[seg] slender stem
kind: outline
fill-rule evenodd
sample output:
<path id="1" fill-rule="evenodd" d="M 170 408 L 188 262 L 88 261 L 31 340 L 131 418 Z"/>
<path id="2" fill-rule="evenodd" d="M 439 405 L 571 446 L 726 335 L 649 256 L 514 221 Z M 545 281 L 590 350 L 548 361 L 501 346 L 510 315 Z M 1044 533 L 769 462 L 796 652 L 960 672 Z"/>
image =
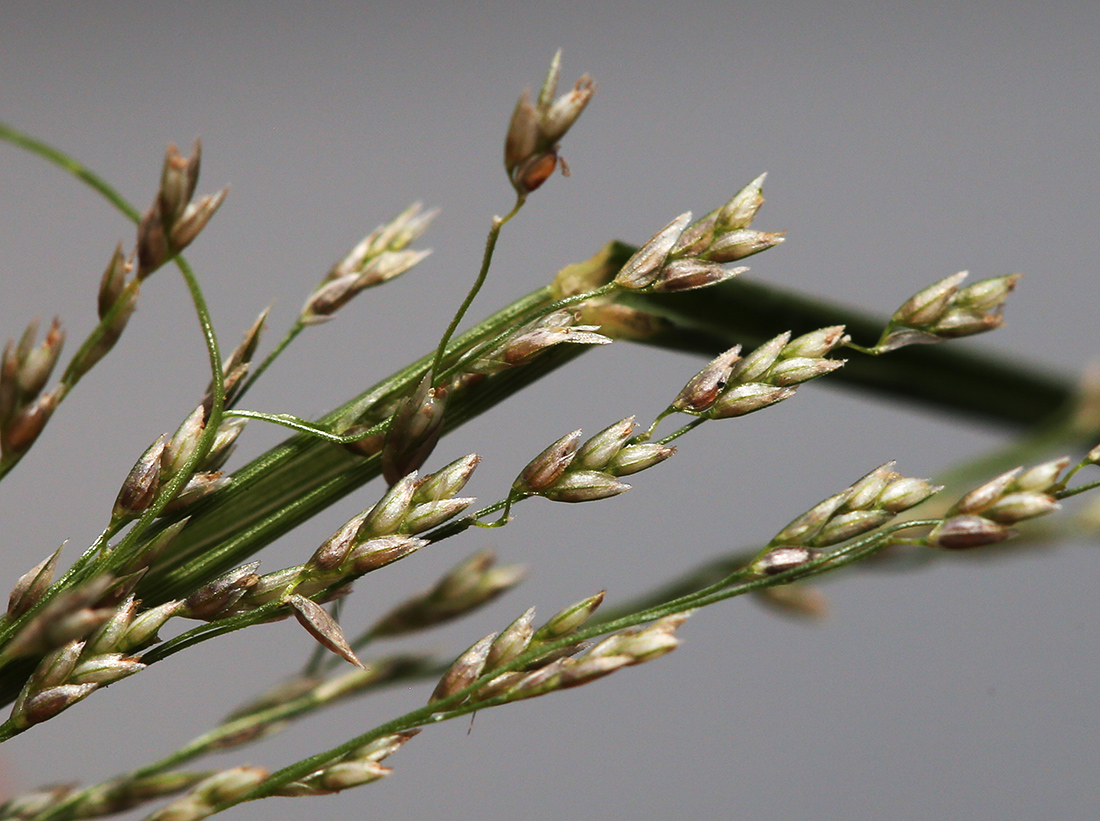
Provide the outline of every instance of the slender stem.
<path id="1" fill-rule="evenodd" d="M 120 567 L 133 556 L 124 548 L 136 542 L 182 487 L 213 444 L 222 416 L 224 401 L 221 358 L 216 336 L 205 300 L 194 272 L 182 255 L 176 254 L 173 260 L 184 278 L 196 312 L 207 348 L 213 383 L 211 407 L 206 426 L 195 450 L 176 476 L 163 488 L 158 498 L 135 524 L 111 556 L 114 561 L 109 561 L 96 571 L 103 571 Z M 69 172 L 99 193 L 134 224 L 140 223 L 141 213 L 103 179 L 60 150 L 0 122 L 0 138 L 26 150 Z M 62 580 L 74 579 L 78 580 L 87 574 L 71 570 Z M 30 617 L 45 602 L 45 598 L 24 617 Z M 11 636 L 7 633 L 0 633 L 0 643 Z"/>
<path id="2" fill-rule="evenodd" d="M 935 525 L 939 519 L 904 522 L 786 572 L 742 582 L 729 589 L 686 597 L 612 621 L 584 628 L 555 641 L 544 644 L 485 674 L 468 686 L 443 699 L 385 723 L 332 749 L 294 763 L 272 774 L 255 788 L 236 798 L 217 805 L 214 814 L 237 804 L 270 796 L 283 786 L 383 736 L 457 717 L 482 709 L 515 701 L 507 695 L 465 703 L 482 687 L 501 674 L 526 668 L 555 651 L 598 636 L 641 624 L 695 607 L 710 604 L 759 589 L 780 585 L 852 563 L 885 546 L 893 532 L 907 528 Z"/>
<path id="3" fill-rule="evenodd" d="M 487 239 L 480 270 L 474 283 L 442 337 L 432 362 L 431 370 L 432 374 L 438 374 L 450 340 L 484 283 L 487 277 L 496 243 L 502 227 L 514 217 L 522 207 L 526 199 L 524 195 L 519 195 L 511 211 L 503 217 L 494 217 Z M 437 380 L 432 384 L 438 384 Z"/>
<path id="4" fill-rule="evenodd" d="M 687 423 L 675 431 L 657 441 L 659 444 L 666 445 L 709 420 L 705 417 L 698 417 Z"/>
<path id="5" fill-rule="evenodd" d="M 324 428 L 289 414 L 272 414 L 254 411 L 242 410 L 231 410 L 224 413 L 225 417 L 236 417 L 261 420 L 307 434 L 316 438 L 337 444 L 349 444 L 370 436 L 385 431 L 389 421 L 380 423 L 362 431 L 346 435 L 336 434 Z"/>
<path id="6" fill-rule="evenodd" d="M 1100 480 L 1099 480 L 1072 488 L 1068 488 L 1059 492 L 1054 494 L 1055 498 L 1059 500 L 1072 497 L 1080 494 L 1100 487 Z"/>
<path id="7" fill-rule="evenodd" d="M 35 154 L 76 177 L 94 189 L 132 221 L 136 224 L 140 221 L 140 213 L 128 201 L 103 179 L 68 155 L 44 142 L 24 133 L 5 123 L 0 122 L 0 139 Z"/>
<path id="8" fill-rule="evenodd" d="M 512 325 L 507 327 L 495 336 L 472 349 L 448 367 L 438 373 L 434 380 L 437 385 L 453 375 L 461 371 L 466 364 L 482 355 L 495 349 L 517 333 L 517 329 L 564 308 L 613 293 L 619 289 L 616 283 L 608 284 L 587 292 L 559 299 L 551 303 L 533 308 L 525 314 L 515 317 Z"/>
<path id="9" fill-rule="evenodd" d="M 234 399 L 234 404 L 239 401 L 258 379 L 278 357 L 306 327 L 299 317 L 276 346 L 250 374 L 245 382 L 236 393 Z"/>
<path id="10" fill-rule="evenodd" d="M 370 662 L 365 670 L 356 670 L 319 680 L 304 693 L 277 704 L 230 716 L 219 725 L 195 738 L 158 760 L 105 782 L 79 790 L 41 815 L 35 816 L 34 821 L 57 821 L 78 817 L 78 806 L 107 784 L 122 784 L 131 783 L 167 772 L 207 754 L 267 737 L 278 725 L 335 704 L 348 697 L 361 695 L 369 690 L 409 678 L 444 673 L 446 667 L 420 656 L 394 656 Z"/>

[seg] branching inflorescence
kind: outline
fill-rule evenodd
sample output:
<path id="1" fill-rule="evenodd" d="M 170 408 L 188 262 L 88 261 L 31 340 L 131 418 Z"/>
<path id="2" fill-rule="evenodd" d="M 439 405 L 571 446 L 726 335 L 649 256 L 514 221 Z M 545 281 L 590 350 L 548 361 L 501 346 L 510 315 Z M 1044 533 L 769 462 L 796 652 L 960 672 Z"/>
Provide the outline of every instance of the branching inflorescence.
<path id="1" fill-rule="evenodd" d="M 2 741 L 59 715 L 104 687 L 222 634 L 293 615 L 319 646 L 300 672 L 162 759 L 89 788 L 53 787 L 12 799 L 0 809 L 0 818 L 69 819 L 111 814 L 161 797 L 181 794 L 147 818 L 177 821 L 207 817 L 240 802 L 271 796 L 314 796 L 369 783 L 391 772 L 381 762 L 432 723 L 581 685 L 667 654 L 680 643 L 676 630 L 697 609 L 746 593 L 791 591 L 790 586 L 889 549 L 954 550 L 994 544 L 1014 536 L 1011 525 L 1056 511 L 1062 499 L 1095 487 L 1068 483 L 1081 470 L 1100 461 L 1100 449 L 1008 471 L 917 519 L 909 513 L 944 488 L 897 473 L 889 462 L 795 518 L 769 541 L 668 592 L 600 618 L 603 590 L 565 608 L 537 626 L 533 607 L 451 660 L 405 655 L 364 658 L 378 641 L 429 629 L 481 608 L 520 582 L 526 571 L 481 552 L 462 561 L 430 587 L 382 614 L 360 636 L 346 637 L 331 603 L 347 599 L 355 580 L 473 527 L 504 527 L 518 504 L 533 497 L 571 503 L 603 500 L 631 489 L 623 479 L 658 466 L 677 452 L 671 443 L 705 422 L 741 417 L 789 399 L 808 381 L 844 373 L 843 348 L 868 357 L 996 328 L 1017 276 L 1002 276 L 963 287 L 960 273 L 916 293 L 889 319 L 874 346 L 861 346 L 835 321 L 795 334 L 783 328 L 748 352 L 740 344 L 716 354 L 644 428 L 630 415 L 588 438 L 575 429 L 531 458 L 497 500 L 480 508 L 462 492 L 481 459 L 474 453 L 422 474 L 441 435 L 584 350 L 626 338 L 664 344 L 697 331 L 652 309 L 663 295 L 721 286 L 747 269 L 729 265 L 779 244 L 784 236 L 751 228 L 762 201 L 763 174 L 698 221 L 683 213 L 636 250 L 614 245 L 457 337 L 457 331 L 489 272 L 500 231 L 561 165 L 560 145 L 596 90 L 587 75 L 558 97 L 559 54 L 534 101 L 524 92 L 507 127 L 503 164 L 517 199 L 508 215 L 492 219 L 484 257 L 473 286 L 432 352 L 318 421 L 238 408 L 250 387 L 301 332 L 334 318 L 358 293 L 411 270 L 430 252 L 413 247 L 436 214 L 416 204 L 369 234 L 326 273 L 281 341 L 254 367 L 268 313 L 263 312 L 231 355 L 222 359 L 196 278 L 181 255 L 223 204 L 225 191 L 195 200 L 201 146 L 185 157 L 169 146 L 155 201 L 142 216 L 97 176 L 52 148 L 3 125 L 0 137 L 76 173 L 137 224 L 133 249 L 115 248 L 100 282 L 97 325 L 51 389 L 46 389 L 66 336 L 55 319 L 39 343 L 37 323 L 5 348 L 0 366 L 0 478 L 25 456 L 61 401 L 120 338 L 145 282 L 161 267 L 174 262 L 188 283 L 208 349 L 212 382 L 176 431 L 149 444 L 123 481 L 101 536 L 59 576 L 60 548 L 17 580 L 0 626 L 0 684 L 12 711 L 0 728 Z M 186 764 L 211 752 L 241 746 L 331 704 L 394 682 L 427 677 L 437 680 L 426 705 L 272 774 L 259 766 L 190 771 Z M 262 573 L 253 555 L 283 532 L 378 475 L 388 486 L 379 498 L 293 566 Z M 249 418 L 289 427 L 295 436 L 230 475 L 223 470 Z M 200 622 L 164 641 L 157 634 L 176 618 Z M 1065 436 L 1072 445 L 1097 432 L 1076 427 Z M 671 418 L 683 424 L 658 437 L 660 425 Z"/>

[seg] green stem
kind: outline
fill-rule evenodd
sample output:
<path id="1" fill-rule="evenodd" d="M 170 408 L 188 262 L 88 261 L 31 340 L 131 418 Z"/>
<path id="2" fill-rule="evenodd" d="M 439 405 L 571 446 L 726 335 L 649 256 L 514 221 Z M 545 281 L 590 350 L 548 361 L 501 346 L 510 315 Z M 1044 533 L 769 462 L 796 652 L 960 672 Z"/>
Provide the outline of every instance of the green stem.
<path id="1" fill-rule="evenodd" d="M 299 317 L 280 341 L 257 367 L 253 369 L 246 381 L 235 394 L 234 403 L 239 402 L 257 380 L 306 327 Z"/>
<path id="2" fill-rule="evenodd" d="M 441 338 L 431 365 L 431 373 L 439 374 L 441 365 L 451 338 L 486 280 L 497 240 L 502 227 L 516 215 L 525 202 L 525 196 L 520 195 L 509 213 L 502 217 L 494 217 L 486 242 L 481 267 L 473 285 Z M 434 384 L 438 384 L 438 379 L 434 378 Z"/>
<path id="3" fill-rule="evenodd" d="M 940 520 L 922 520 L 899 524 L 786 572 L 742 582 L 731 588 L 689 596 L 612 621 L 583 628 L 558 640 L 544 644 L 485 674 L 468 686 L 441 700 L 408 713 L 329 750 L 299 761 L 272 774 L 253 790 L 215 807 L 214 814 L 237 804 L 270 796 L 287 783 L 294 781 L 383 736 L 409 730 L 517 700 L 506 695 L 464 703 L 490 681 L 503 673 L 526 668 L 555 651 L 593 638 L 697 607 L 768 587 L 776 586 L 838 568 L 859 560 L 887 545 L 893 532 L 906 528 L 932 526 Z"/>
<path id="4" fill-rule="evenodd" d="M 1099 480 L 1072 488 L 1068 488 L 1053 495 L 1059 500 L 1069 498 L 1100 487 L 1100 480 Z"/>
<path id="5" fill-rule="evenodd" d="M 140 213 L 128 201 L 103 179 L 68 155 L 44 142 L 24 133 L 5 123 L 0 122 L 0 140 L 8 142 L 42 158 L 71 174 L 99 193 L 118 210 L 136 224 L 140 221 Z"/>
<path id="6" fill-rule="evenodd" d="M 225 412 L 224 417 L 236 417 L 261 420 L 307 434 L 322 440 L 337 444 L 350 444 L 385 430 L 387 423 L 380 423 L 372 427 L 354 434 L 346 435 L 336 434 L 324 428 L 289 414 L 272 414 L 254 411 L 240 410 L 232 410 Z"/>
<path id="7" fill-rule="evenodd" d="M 1014 427 L 1049 423 L 1072 408 L 1077 393 L 1071 381 L 1046 369 L 1029 366 L 1016 357 L 1010 359 L 977 351 L 964 341 L 934 345 L 913 345 L 882 356 L 853 356 L 843 368 L 830 375 L 829 384 L 843 383 L 879 393 Z M 876 339 L 885 321 L 860 310 L 757 281 L 742 276 L 705 289 L 665 295 L 622 294 L 618 300 L 664 318 L 669 324 L 668 329 L 642 341 L 659 347 L 692 352 L 712 357 L 738 343 L 748 347 L 757 345 L 788 329 L 795 336 L 823 327 L 842 324 L 854 338 Z M 631 246 L 624 246 L 616 255 L 634 251 Z"/>
<path id="8" fill-rule="evenodd" d="M 271 727 L 295 719 L 384 685 L 432 674 L 441 675 L 447 668 L 420 657 L 396 656 L 370 662 L 366 670 L 356 670 L 351 673 L 356 679 L 355 687 L 340 687 L 335 695 L 326 695 L 334 689 L 330 685 L 349 674 L 343 673 L 325 680 L 318 680 L 316 685 L 304 693 L 281 703 L 229 717 L 216 727 L 198 736 L 161 759 L 105 782 L 79 790 L 34 819 L 34 821 L 64 821 L 77 817 L 88 817 L 79 812 L 79 805 L 107 784 L 123 784 L 135 782 L 170 771 L 207 754 L 269 736 Z"/>

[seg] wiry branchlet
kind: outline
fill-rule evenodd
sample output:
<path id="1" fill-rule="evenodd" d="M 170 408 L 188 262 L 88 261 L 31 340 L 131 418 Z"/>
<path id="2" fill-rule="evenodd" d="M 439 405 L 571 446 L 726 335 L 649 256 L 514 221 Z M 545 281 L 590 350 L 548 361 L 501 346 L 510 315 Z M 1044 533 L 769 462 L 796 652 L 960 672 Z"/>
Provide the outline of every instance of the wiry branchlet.
<path id="1" fill-rule="evenodd" d="M 260 578 L 254 573 L 259 565 L 258 561 L 238 567 L 198 589 L 186 599 L 180 613 L 184 617 L 210 621 L 218 618 L 233 605 L 250 589 L 256 585 Z"/>
<path id="2" fill-rule="evenodd" d="M 227 190 L 192 201 L 199 174 L 201 153 L 201 142 L 196 139 L 190 157 L 183 157 L 175 145 L 168 145 L 162 170 L 161 182 L 156 199 L 139 223 L 137 246 L 138 267 L 137 278 L 143 280 L 190 244 L 207 224 L 224 200 Z"/>
<path id="3" fill-rule="evenodd" d="M 464 615 L 493 600 L 520 582 L 525 574 L 523 568 L 514 565 L 496 566 L 493 552 L 486 551 L 473 555 L 456 566 L 438 581 L 430 590 L 412 597 L 399 605 L 371 628 L 371 634 L 376 637 L 390 637 L 428 628 Z"/>
<path id="4" fill-rule="evenodd" d="M 297 594 L 292 594 L 287 600 L 294 610 L 298 621 L 322 646 L 354 665 L 365 669 L 365 665 L 358 659 L 338 623 L 324 608 L 309 599 Z"/>
<path id="5" fill-rule="evenodd" d="M 162 435 L 147 449 L 135 464 L 124 481 L 115 501 L 112 511 L 112 518 L 117 521 L 139 517 L 155 500 L 160 487 L 160 481 L 162 458 L 166 443 L 166 436 Z"/>
<path id="6" fill-rule="evenodd" d="M 978 282 L 964 288 L 959 287 L 968 274 L 964 270 L 918 292 L 895 312 L 874 349 L 881 353 L 912 344 L 930 343 L 979 333 L 1000 327 L 1003 323 L 1003 305 L 1019 279 L 1019 275 L 1002 276 Z"/>
<path id="7" fill-rule="evenodd" d="M 465 373 L 492 375 L 511 368 L 526 364 L 545 351 L 563 343 L 590 345 L 610 344 L 612 340 L 599 332 L 600 328 L 596 325 L 576 325 L 577 313 L 569 310 L 560 310 L 548 314 L 522 326 L 501 343 L 486 352 L 475 355 L 463 369 Z"/>
<path id="8" fill-rule="evenodd" d="M 492 633 L 478 641 L 462 654 L 458 658 L 441 678 L 427 703 L 433 704 L 454 694 L 467 687 L 479 678 L 485 665 L 488 654 L 498 634 Z"/>
<path id="9" fill-rule="evenodd" d="M 401 400 L 387 430 L 381 454 L 381 465 L 384 478 L 391 485 L 421 467 L 433 450 L 442 432 L 447 394 L 444 386 L 432 387 L 432 374 L 429 370 L 423 377 L 415 390 Z"/>
<path id="10" fill-rule="evenodd" d="M 390 222 L 379 226 L 356 245 L 346 257 L 332 267 L 312 294 L 308 297 L 298 320 L 306 325 L 318 324 L 332 318 L 336 311 L 362 291 L 391 280 L 408 271 L 430 254 L 430 250 L 418 250 L 406 249 L 410 243 L 421 236 L 438 212 L 436 208 L 423 213 L 421 204 L 417 201 Z"/>
<path id="11" fill-rule="evenodd" d="M 60 554 L 64 544 L 51 555 L 20 577 L 9 596 L 7 615 L 9 619 L 15 619 L 27 612 L 39 601 L 52 582 L 54 573 L 59 560 Z"/>
<path id="12" fill-rule="evenodd" d="M 607 591 L 601 591 L 560 611 L 534 632 L 533 641 L 538 642 L 549 641 L 572 633 L 589 619 L 603 602 Z"/>
<path id="13" fill-rule="evenodd" d="M 532 104 L 528 90 L 523 92 L 513 113 L 505 139 L 504 156 L 505 169 L 518 195 L 524 196 L 540 187 L 553 172 L 558 164 L 558 144 L 582 113 L 595 91 L 595 82 L 586 74 L 581 77 L 570 92 L 555 99 L 560 69 L 560 50 L 555 56 L 536 101 Z"/>
<path id="14" fill-rule="evenodd" d="M 242 766 L 220 771 L 198 783 L 191 791 L 147 816 L 145 821 L 199 821 L 210 816 L 217 805 L 240 798 L 261 783 L 268 775 L 267 769 Z"/>
<path id="15" fill-rule="evenodd" d="M 121 242 L 119 242 L 111 258 L 102 275 L 97 296 L 97 308 L 99 319 L 104 319 L 123 293 L 126 283 L 126 278 L 132 269 L 132 265 L 126 260 Z"/>

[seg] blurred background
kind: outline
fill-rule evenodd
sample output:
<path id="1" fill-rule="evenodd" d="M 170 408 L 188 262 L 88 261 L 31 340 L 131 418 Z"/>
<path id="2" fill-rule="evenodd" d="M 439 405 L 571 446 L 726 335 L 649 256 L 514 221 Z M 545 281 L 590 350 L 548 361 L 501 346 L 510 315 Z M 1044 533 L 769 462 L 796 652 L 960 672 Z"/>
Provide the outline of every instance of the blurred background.
<path id="1" fill-rule="evenodd" d="M 766 169 L 766 203 L 754 227 L 788 231 L 785 245 L 752 259 L 750 276 L 887 315 L 915 290 L 964 268 L 978 278 L 1023 271 L 1004 329 L 972 343 L 1074 380 L 1096 354 L 1099 8 L 1089 2 L 563 3 L 113 2 L 78 4 L 43 1 L 6 6 L 0 38 L 0 118 L 60 147 L 103 175 L 142 210 L 152 201 L 166 144 L 204 140 L 201 195 L 231 184 L 228 201 L 187 255 L 201 278 L 224 346 L 231 348 L 262 307 L 273 304 L 270 342 L 280 336 L 319 277 L 367 232 L 417 199 L 443 210 L 423 241 L 435 253 L 405 278 L 361 296 L 331 323 L 306 333 L 249 396 L 249 407 L 316 417 L 432 347 L 476 273 L 490 217 L 512 205 L 501 161 L 503 135 L 518 92 L 540 82 L 556 48 L 564 49 L 562 85 L 589 71 L 599 91 L 562 148 L 573 177 L 551 179 L 503 234 L 492 273 L 471 320 L 544 284 L 563 265 L 589 257 L 611 238 L 640 243 L 685 209 L 702 215 Z M 831 613 L 823 623 L 793 622 L 740 598 L 695 615 L 675 655 L 584 688 L 493 711 L 426 731 L 389 761 L 397 771 L 383 782 L 328 798 L 267 801 L 227 812 L 226 819 L 479 818 L 1032 819 L 1093 817 L 1100 794 L 1097 557 L 1094 544 L 1062 544 L 978 559 L 946 559 L 910 572 L 850 571 L 822 585 Z M 454 653 L 536 604 L 542 616 L 605 587 L 619 601 L 718 554 L 764 541 L 802 510 L 891 458 L 906 475 L 929 476 L 1005 442 L 1010 432 L 818 384 L 768 413 L 705 427 L 681 442 L 678 458 L 635 479 L 632 493 L 595 505 L 524 504 L 510 527 L 446 542 L 359 583 L 345 618 L 355 630 L 478 548 L 529 568 L 529 580 L 485 612 L 402 646 Z M 0 579 L 7 585 L 68 538 L 70 561 L 104 527 L 120 481 L 147 444 L 193 409 L 208 380 L 202 340 L 180 277 L 167 267 L 150 280 L 121 343 L 60 409 L 0 497 Z M 286 621 L 235 634 L 159 664 L 3 746 L 0 757 L 5 795 L 47 782 L 100 780 L 166 753 L 299 664 L 312 649 L 306 633 Z M 98 280 L 116 242 L 133 243 L 133 227 L 88 189 L 36 158 L 0 145 L 0 337 L 18 336 L 31 318 L 61 315 L 74 346 L 93 325 Z M 648 421 L 701 365 L 691 358 L 619 343 L 593 352 L 443 441 L 427 469 L 476 450 L 485 460 L 470 489 L 486 503 L 500 497 L 530 456 L 577 426 L 591 433 L 630 413 Z M 427 684 L 341 705 L 263 744 L 214 759 L 277 768 L 423 704 Z M 294 564 L 381 491 L 370 485 L 264 552 L 263 571 Z M 242 453 L 254 456 L 284 435 L 253 422 Z"/>

